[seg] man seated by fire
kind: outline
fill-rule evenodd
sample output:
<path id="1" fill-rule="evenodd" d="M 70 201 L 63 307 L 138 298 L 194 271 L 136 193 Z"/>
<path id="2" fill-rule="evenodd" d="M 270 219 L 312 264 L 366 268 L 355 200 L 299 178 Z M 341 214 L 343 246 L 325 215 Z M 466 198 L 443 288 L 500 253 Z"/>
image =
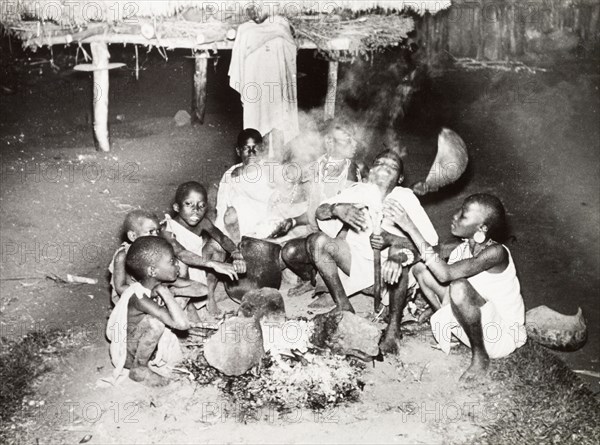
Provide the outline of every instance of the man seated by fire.
<path id="1" fill-rule="evenodd" d="M 304 212 L 305 203 L 301 203 L 300 208 L 296 202 L 286 206 L 274 206 L 273 202 L 279 190 L 281 182 L 282 170 L 278 162 L 268 160 L 261 134 L 256 129 L 248 128 L 239 133 L 236 145 L 236 152 L 242 162 L 234 165 L 225 172 L 220 182 L 217 197 L 215 226 L 225 233 L 229 235 L 232 240 L 239 242 L 242 236 L 247 236 L 260 239 L 269 238 L 275 235 L 282 236 L 294 228 L 295 221 L 291 218 Z"/>
<path id="2" fill-rule="evenodd" d="M 316 216 L 316 210 L 322 202 L 337 195 L 345 189 L 365 179 L 367 175 L 363 162 L 357 159 L 358 145 L 355 126 L 347 120 L 336 118 L 328 122 L 321 133 L 323 140 L 324 153 L 306 169 L 308 173 L 304 180 L 307 186 L 307 209 L 305 214 L 295 218 L 295 224 L 307 226 L 309 234 L 319 231 Z M 300 279 L 300 284 L 289 290 L 288 296 L 293 297 L 314 289 L 315 298 L 328 290 L 316 274 L 315 269 L 310 261 L 307 261 L 308 255 L 306 248 L 306 237 L 289 240 L 283 248 L 282 258 L 285 263 Z M 310 305 L 320 306 L 319 299 Z"/>
<path id="3" fill-rule="evenodd" d="M 388 300 L 390 308 L 389 323 L 380 346 L 382 352 L 394 353 L 398 351 L 401 336 L 400 321 L 406 300 L 409 277 L 409 266 L 413 264 L 418 251 L 410 239 L 392 222 L 382 218 L 383 203 L 390 199 L 400 202 L 420 230 L 426 240 L 434 247 L 438 242 L 437 233 L 419 201 L 411 190 L 400 186 L 404 178 L 402 160 L 396 152 L 386 150 L 377 156 L 368 174 L 368 182 L 355 184 L 326 200 L 316 209 L 316 219 L 321 232 L 312 233 L 305 241 L 306 258 L 301 259 L 304 264 L 310 262 L 322 277 L 339 311 L 354 311 L 348 297 L 373 286 L 375 282 L 374 249 L 381 250 L 381 277 L 384 283 L 383 301 Z M 374 229 L 381 224 L 381 235 L 374 235 Z"/>
<path id="4" fill-rule="evenodd" d="M 290 150 L 292 154 L 288 162 L 283 163 L 267 160 L 261 134 L 256 129 L 245 129 L 237 137 L 236 152 L 242 161 L 228 169 L 221 179 L 217 196 L 215 225 L 234 240 L 240 240 L 242 236 L 264 239 L 268 238 L 280 244 L 318 230 L 315 217 L 316 208 L 325 199 L 334 195 L 362 178 L 361 165 L 354 160 L 357 148 L 353 127 L 347 122 L 336 119 L 328 122 L 318 137 L 323 140 L 324 154 L 315 160 L 310 158 L 312 153 L 322 153 L 322 147 L 305 147 Z M 294 251 L 289 249 L 291 257 Z"/>

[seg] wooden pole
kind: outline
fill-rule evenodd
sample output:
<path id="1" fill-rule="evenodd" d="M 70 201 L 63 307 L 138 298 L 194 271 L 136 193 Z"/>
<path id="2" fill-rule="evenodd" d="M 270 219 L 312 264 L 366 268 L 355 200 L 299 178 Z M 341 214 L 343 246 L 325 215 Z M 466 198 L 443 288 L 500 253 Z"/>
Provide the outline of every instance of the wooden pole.
<path id="1" fill-rule="evenodd" d="M 327 88 L 327 93 L 325 101 L 324 114 L 325 120 L 332 119 L 335 115 L 335 108 L 337 89 L 338 77 L 338 73 L 339 61 L 329 61 L 328 77 Z"/>
<path id="2" fill-rule="evenodd" d="M 92 42 L 91 47 L 94 68 L 93 75 L 93 90 L 94 132 L 97 150 L 105 152 L 110 151 L 110 147 L 108 129 L 108 108 L 109 86 L 109 58 L 110 56 L 106 42 Z"/>
<path id="3" fill-rule="evenodd" d="M 207 78 L 208 54 L 204 52 L 195 55 L 194 91 L 193 104 L 192 108 L 193 110 L 193 115 L 200 124 L 203 124 L 205 116 L 207 96 Z"/>

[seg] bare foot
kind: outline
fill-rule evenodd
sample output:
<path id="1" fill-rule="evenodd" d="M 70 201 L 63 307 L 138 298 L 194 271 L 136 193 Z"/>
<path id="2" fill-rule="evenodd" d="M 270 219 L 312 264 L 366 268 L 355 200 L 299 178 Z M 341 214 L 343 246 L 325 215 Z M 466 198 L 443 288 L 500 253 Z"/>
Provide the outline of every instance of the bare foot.
<path id="1" fill-rule="evenodd" d="M 474 356 L 468 369 L 463 373 L 459 379 L 459 381 L 464 382 L 471 382 L 476 381 L 486 376 L 489 366 L 490 361 L 489 357 L 485 356 Z"/>
<path id="2" fill-rule="evenodd" d="M 401 342 L 402 336 L 400 332 L 386 331 L 384 337 L 380 343 L 379 348 L 380 346 L 380 351 L 384 354 L 398 354 L 400 350 L 401 346 Z"/>
<path id="3" fill-rule="evenodd" d="M 152 371 L 147 367 L 140 367 L 130 368 L 129 378 L 134 381 L 141 383 L 148 386 L 155 387 L 164 386 L 168 384 L 169 380 L 157 374 Z"/>
<path id="4" fill-rule="evenodd" d="M 315 286 L 313 286 L 309 281 L 307 282 L 303 282 L 296 286 L 288 290 L 288 297 L 294 297 L 299 296 L 312 290 L 314 290 Z"/>
<path id="5" fill-rule="evenodd" d="M 314 309 L 327 308 L 335 307 L 335 303 L 329 293 L 322 293 L 316 297 L 307 307 Z"/>

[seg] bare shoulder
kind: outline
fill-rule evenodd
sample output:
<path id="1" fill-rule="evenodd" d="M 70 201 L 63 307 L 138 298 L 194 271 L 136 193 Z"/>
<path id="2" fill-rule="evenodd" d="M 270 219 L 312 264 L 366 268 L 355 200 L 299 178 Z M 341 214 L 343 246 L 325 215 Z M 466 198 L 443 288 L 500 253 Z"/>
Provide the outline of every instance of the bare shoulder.
<path id="1" fill-rule="evenodd" d="M 508 263 L 508 253 L 502 244 L 495 243 L 485 248 L 480 254 L 479 257 L 483 257 L 487 263 L 489 260 L 490 267 L 498 267 L 504 269 Z"/>

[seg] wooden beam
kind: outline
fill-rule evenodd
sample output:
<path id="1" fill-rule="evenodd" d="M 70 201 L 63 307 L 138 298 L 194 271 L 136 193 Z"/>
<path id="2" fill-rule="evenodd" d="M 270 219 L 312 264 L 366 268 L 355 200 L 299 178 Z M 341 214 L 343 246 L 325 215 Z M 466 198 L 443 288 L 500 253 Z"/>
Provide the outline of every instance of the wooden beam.
<path id="1" fill-rule="evenodd" d="M 146 39 L 144 36 L 136 34 L 111 34 L 95 35 L 81 39 L 74 39 L 72 35 L 44 36 L 28 39 L 24 35 L 23 39 L 28 46 L 46 46 L 75 44 L 79 43 L 84 44 L 90 44 L 93 42 L 101 42 L 109 44 L 133 44 L 149 46 L 158 46 L 170 49 L 180 48 L 191 49 L 200 51 L 205 50 L 232 50 L 234 42 L 229 40 L 225 40 L 225 35 L 222 40 L 212 40 L 207 38 L 203 43 L 199 44 L 196 38 L 192 38 L 180 37 L 176 38 Z M 325 45 L 319 48 L 324 50 L 335 51 L 350 51 L 350 38 L 337 38 L 330 41 Z M 318 49 L 319 47 L 312 41 L 305 39 L 300 39 L 298 49 Z"/>
<path id="2" fill-rule="evenodd" d="M 337 91 L 338 75 L 339 62 L 335 61 L 329 61 L 328 77 L 327 86 L 327 92 L 325 100 L 324 113 L 324 119 L 327 120 L 333 118 L 335 115 L 335 107 Z"/>
<path id="3" fill-rule="evenodd" d="M 205 116 L 207 96 L 207 73 L 208 59 L 209 57 L 207 53 L 203 52 L 195 55 L 194 91 L 192 110 L 192 114 L 196 121 L 203 125 Z"/>
<path id="4" fill-rule="evenodd" d="M 95 69 L 93 73 L 93 90 L 94 132 L 97 150 L 105 152 L 110 151 L 110 147 L 108 129 L 108 108 L 109 86 L 109 59 L 110 55 L 108 49 L 107 44 L 102 42 L 93 42 L 91 45 L 92 58 Z"/>

